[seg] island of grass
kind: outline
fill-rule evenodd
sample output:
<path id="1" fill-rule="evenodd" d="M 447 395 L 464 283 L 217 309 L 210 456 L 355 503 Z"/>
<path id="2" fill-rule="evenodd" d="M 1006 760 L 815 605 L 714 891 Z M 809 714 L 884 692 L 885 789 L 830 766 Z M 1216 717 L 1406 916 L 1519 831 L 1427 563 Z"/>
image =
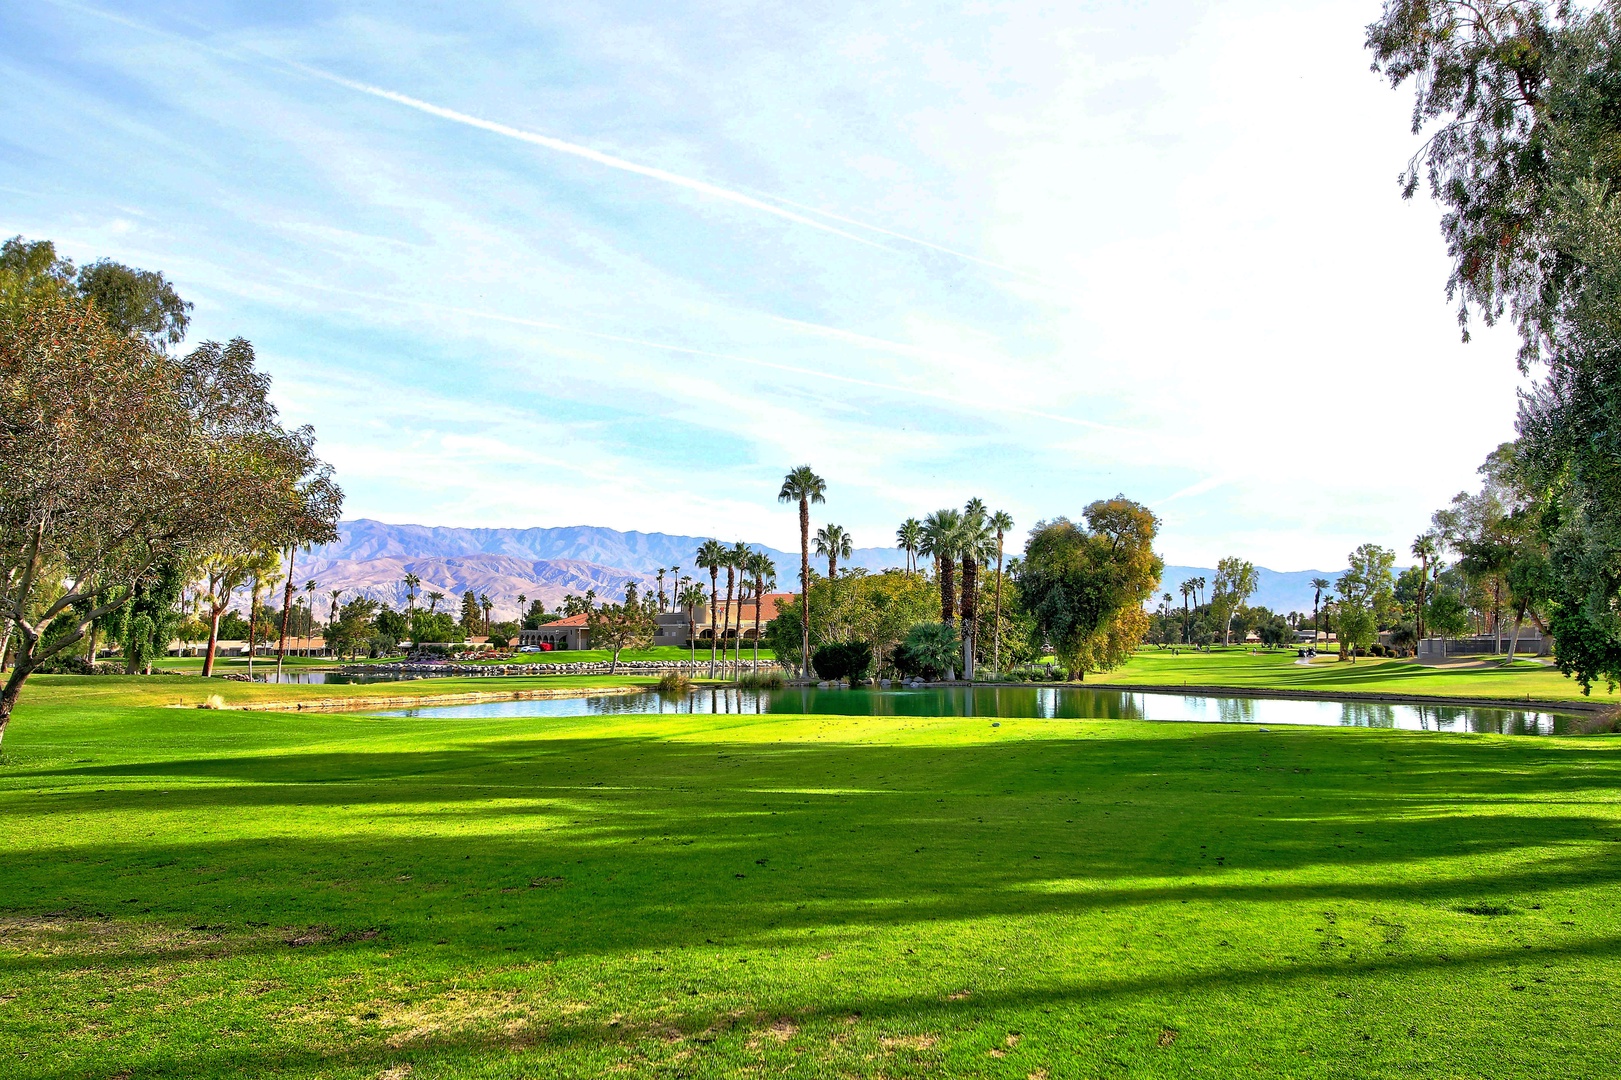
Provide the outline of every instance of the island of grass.
<path id="1" fill-rule="evenodd" d="M 1409 660 L 1365 657 L 1350 663 L 1326 652 L 1304 663 L 1294 650 L 1261 650 L 1244 647 L 1217 648 L 1206 651 L 1140 648 L 1123 666 L 1107 673 L 1087 677 L 1087 683 L 1173 690 L 1187 688 L 1277 692 L 1305 696 L 1313 695 L 1465 698 L 1509 702 L 1561 702 L 1621 706 L 1621 695 L 1603 684 L 1593 686 L 1590 694 L 1547 662 L 1521 657 L 1508 664 L 1500 657 L 1473 657 L 1435 664 Z"/>
<path id="2" fill-rule="evenodd" d="M 179 676 L 143 680 L 40 678 L 29 684 L 4 743 L 0 803 L 0 1057 L 8 1077 L 376 1077 L 821 1076 L 1530 1077 L 1611 1075 L 1621 1030 L 1604 1020 L 1618 945 L 1611 918 L 1621 896 L 1621 741 L 1604 737 L 1546 738 L 1117 722 L 737 715 L 467 720 L 175 709 L 165 696 L 220 688 Z M 232 699 L 351 688 L 233 685 Z"/>

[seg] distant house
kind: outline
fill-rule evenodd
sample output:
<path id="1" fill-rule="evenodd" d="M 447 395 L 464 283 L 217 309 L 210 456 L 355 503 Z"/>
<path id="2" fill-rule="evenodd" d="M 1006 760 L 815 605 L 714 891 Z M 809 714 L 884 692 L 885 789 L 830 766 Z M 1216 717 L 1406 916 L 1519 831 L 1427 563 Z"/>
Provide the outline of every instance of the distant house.
<path id="1" fill-rule="evenodd" d="M 567 617 L 533 629 L 520 630 L 519 646 L 549 646 L 560 651 L 591 648 L 586 614 Z M 685 609 L 657 614 L 654 644 L 661 646 L 686 646 L 692 630 L 696 630 L 695 640 L 706 643 L 711 636 L 707 604 L 695 608 L 690 619 Z M 723 633 L 727 641 L 753 642 L 755 632 L 755 601 L 734 601 L 730 605 L 730 626 L 723 626 L 725 611 L 717 615 L 716 630 Z M 793 593 L 766 594 L 759 605 L 761 632 L 776 617 L 779 605 L 793 598 Z"/>
<path id="2" fill-rule="evenodd" d="M 521 629 L 519 635 L 519 646 L 549 646 L 555 650 L 576 650 L 589 648 L 588 616 L 580 614 L 545 624 L 535 629 Z"/>

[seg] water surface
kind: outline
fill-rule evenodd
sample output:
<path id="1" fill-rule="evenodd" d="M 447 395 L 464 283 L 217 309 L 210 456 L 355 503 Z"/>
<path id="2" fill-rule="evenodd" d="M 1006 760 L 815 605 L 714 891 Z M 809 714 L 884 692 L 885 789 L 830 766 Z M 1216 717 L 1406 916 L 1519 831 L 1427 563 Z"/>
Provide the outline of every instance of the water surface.
<path id="1" fill-rule="evenodd" d="M 1384 704 L 1129 692 L 1079 688 L 1005 686 L 903 690 L 824 690 L 798 687 L 776 690 L 698 689 L 689 694 L 634 693 L 423 707 L 379 713 L 385 716 L 463 718 L 535 717 L 641 714 L 824 714 L 855 716 L 889 716 L 1131 720 L 1325 726 L 1516 734 L 1563 734 L 1578 730 L 1576 715 L 1545 711 L 1441 705 Z"/>

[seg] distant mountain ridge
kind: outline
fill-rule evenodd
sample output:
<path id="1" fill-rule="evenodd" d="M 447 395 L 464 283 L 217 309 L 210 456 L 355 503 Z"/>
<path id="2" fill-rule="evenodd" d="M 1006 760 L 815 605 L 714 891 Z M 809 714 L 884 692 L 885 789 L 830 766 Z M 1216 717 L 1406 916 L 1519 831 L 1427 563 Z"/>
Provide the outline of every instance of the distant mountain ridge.
<path id="1" fill-rule="evenodd" d="M 678 565 L 690 573 L 696 549 L 709 537 L 621 531 L 601 527 L 581 526 L 546 528 L 470 528 L 391 524 L 371 519 L 358 519 L 339 523 L 340 541 L 314 550 L 313 557 L 328 560 L 451 558 L 479 555 L 500 555 L 525 560 L 569 560 L 643 574 Z M 904 567 L 904 554 L 897 548 L 859 548 L 846 564 L 875 570 Z M 747 546 L 766 553 L 777 563 L 779 580 L 795 574 L 800 554 L 751 543 Z"/>
<path id="2" fill-rule="evenodd" d="M 331 589 L 343 590 L 347 599 L 362 594 L 397 608 L 405 606 L 404 575 L 412 572 L 422 579 L 417 604 L 426 606 L 426 592 L 445 592 L 447 605 L 458 611 L 463 591 L 490 596 L 497 619 L 515 618 L 526 601 L 537 599 L 554 609 L 564 595 L 594 589 L 600 597 L 621 595 L 627 582 L 656 587 L 657 569 L 681 566 L 683 574 L 696 575 L 692 556 L 707 537 L 635 532 L 588 526 L 548 528 L 469 528 L 390 524 L 369 518 L 339 522 L 340 541 L 300 555 L 294 581 L 318 580 L 317 610 L 324 613 Z M 1311 578 L 1320 577 L 1336 582 L 1344 570 L 1280 572 L 1258 566 L 1259 589 L 1249 602 L 1282 613 L 1312 610 Z M 1216 571 L 1210 567 L 1167 565 L 1158 593 L 1170 592 L 1180 607 L 1179 583 L 1195 576 L 1206 578 L 1205 598 L 1213 591 Z M 844 564 L 874 570 L 904 567 L 904 554 L 897 548 L 859 548 Z M 750 543 L 777 562 L 779 587 L 795 588 L 799 554 Z"/>

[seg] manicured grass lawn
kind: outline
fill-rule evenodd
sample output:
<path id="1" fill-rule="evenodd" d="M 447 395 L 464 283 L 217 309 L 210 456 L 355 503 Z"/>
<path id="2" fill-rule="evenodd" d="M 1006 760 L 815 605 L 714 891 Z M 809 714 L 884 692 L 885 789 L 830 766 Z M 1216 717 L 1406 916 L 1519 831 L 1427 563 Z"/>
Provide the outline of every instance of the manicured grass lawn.
<path id="1" fill-rule="evenodd" d="M 1509 668 L 1498 667 L 1495 660 L 1481 667 L 1429 666 L 1406 660 L 1360 658 L 1354 663 L 1338 661 L 1333 655 L 1320 655 L 1309 667 L 1298 665 L 1295 651 L 1251 653 L 1239 648 L 1207 652 L 1181 651 L 1179 655 L 1152 647 L 1139 650 L 1125 666 L 1107 674 L 1088 677 L 1088 681 L 1176 686 L 1184 684 L 1336 692 L 1386 693 L 1549 700 L 1581 700 L 1581 686 L 1551 667 L 1528 659 L 1519 659 Z M 1602 684 L 1595 685 L 1590 700 L 1621 703 L 1621 698 Z"/>
<path id="2" fill-rule="evenodd" d="M 171 676 L 33 676 L 25 689 L 29 699 L 54 708 L 71 706 L 100 707 L 128 704 L 161 707 L 178 705 L 199 706 L 211 695 L 219 695 L 228 706 L 270 701 L 326 701 L 345 698 L 359 699 L 408 697 L 470 693 L 497 694 L 530 690 L 581 690 L 655 686 L 658 680 L 656 675 L 593 675 L 482 677 L 437 677 L 363 684 L 268 684 L 175 675 Z"/>
<path id="3" fill-rule="evenodd" d="M 1621 741 L 1113 722 L 737 716 L 466 721 L 144 708 L 120 679 L 59 679 L 30 684 L 5 743 L 0 792 L 0 1072 L 9 1077 L 474 1077 L 719 1076 L 1568 1077 L 1613 1075 L 1621 1034 L 1609 1011 L 1621 938 Z"/>

